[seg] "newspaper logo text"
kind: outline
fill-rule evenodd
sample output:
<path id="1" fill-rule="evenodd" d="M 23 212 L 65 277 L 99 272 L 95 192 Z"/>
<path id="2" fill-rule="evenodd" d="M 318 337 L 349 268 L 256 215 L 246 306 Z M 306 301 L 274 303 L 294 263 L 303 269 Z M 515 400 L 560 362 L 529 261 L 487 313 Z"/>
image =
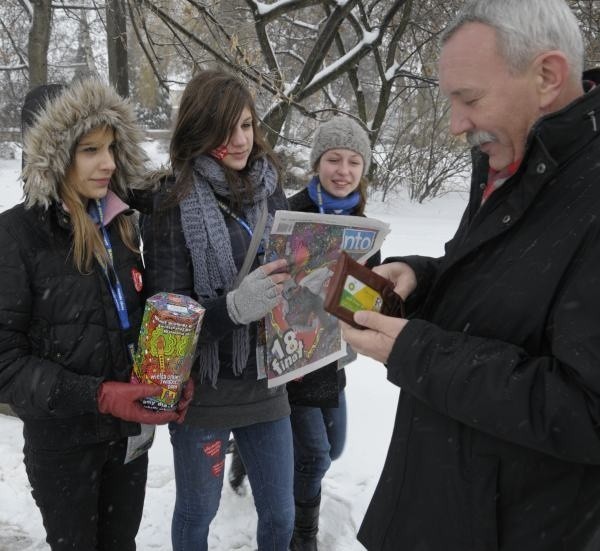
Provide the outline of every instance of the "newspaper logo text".
<path id="1" fill-rule="evenodd" d="M 343 233 L 342 240 L 342 250 L 356 252 L 365 252 L 370 251 L 373 247 L 376 235 L 375 231 L 352 229 L 346 228 Z"/>

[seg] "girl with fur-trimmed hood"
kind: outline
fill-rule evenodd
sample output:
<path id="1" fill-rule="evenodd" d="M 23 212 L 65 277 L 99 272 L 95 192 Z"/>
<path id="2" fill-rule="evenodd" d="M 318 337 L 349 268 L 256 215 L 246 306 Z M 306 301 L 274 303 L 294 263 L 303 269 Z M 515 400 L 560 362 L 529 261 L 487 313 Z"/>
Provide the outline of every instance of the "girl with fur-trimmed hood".
<path id="1" fill-rule="evenodd" d="M 22 113 L 24 202 L 0 215 L 0 401 L 8 403 L 24 423 L 24 460 L 34 499 L 39 507 L 52 551 L 135 550 L 135 538 L 142 515 L 147 468 L 147 454 L 127 455 L 129 438 L 140 434 L 140 423 L 155 424 L 183 419 L 185 400 L 181 412 L 156 413 L 143 409 L 138 400 L 161 390 L 153 385 L 130 385 L 131 354 L 138 332 L 143 308 L 141 262 L 134 219 L 127 204 L 133 187 L 140 187 L 146 157 L 139 144 L 141 137 L 131 106 L 111 88 L 94 79 L 69 86 L 51 85 L 35 88 L 26 97 Z"/>

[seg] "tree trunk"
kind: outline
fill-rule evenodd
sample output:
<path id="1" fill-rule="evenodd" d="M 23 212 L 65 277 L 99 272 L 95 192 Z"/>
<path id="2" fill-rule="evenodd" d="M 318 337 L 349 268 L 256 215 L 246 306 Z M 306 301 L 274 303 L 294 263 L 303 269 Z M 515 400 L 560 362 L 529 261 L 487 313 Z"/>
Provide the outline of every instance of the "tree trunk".
<path id="1" fill-rule="evenodd" d="M 74 79 L 82 79 L 97 75 L 96 67 L 93 55 L 89 24 L 87 18 L 86 11 L 83 9 L 80 15 L 78 37 L 79 42 L 78 49 L 76 53 L 76 59 L 77 66 L 75 70 Z"/>
<path id="2" fill-rule="evenodd" d="M 108 62 L 109 70 L 109 81 L 113 84 L 120 95 L 126 98 L 129 94 L 128 58 L 127 55 L 127 24 L 125 12 L 122 0 L 107 0 L 106 5 L 107 37 Z"/>
<path id="3" fill-rule="evenodd" d="M 48 68 L 47 57 L 52 23 L 51 0 L 31 0 L 31 4 L 33 8 L 33 17 L 29 33 L 28 48 L 29 76 L 29 90 L 39 85 L 47 83 L 48 77 Z"/>

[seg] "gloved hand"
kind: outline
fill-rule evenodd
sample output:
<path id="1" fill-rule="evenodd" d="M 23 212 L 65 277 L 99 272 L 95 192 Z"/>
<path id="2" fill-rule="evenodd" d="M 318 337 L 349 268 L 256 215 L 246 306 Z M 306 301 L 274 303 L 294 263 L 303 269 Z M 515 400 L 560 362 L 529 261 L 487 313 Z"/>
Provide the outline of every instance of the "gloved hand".
<path id="1" fill-rule="evenodd" d="M 177 423 L 179 424 L 183 423 L 189 407 L 192 401 L 194 393 L 194 380 L 190 377 L 187 381 L 182 391 L 182 394 L 176 408 L 178 414 Z"/>
<path id="2" fill-rule="evenodd" d="M 141 384 L 112 381 L 105 381 L 99 386 L 97 397 L 98 409 L 100 413 L 108 414 L 126 421 L 157 425 L 177 421 L 180 415 L 175 411 L 158 412 L 147 409 L 139 402 L 142 398 L 160 395 L 162 391 L 158 385 L 148 384 Z"/>
<path id="3" fill-rule="evenodd" d="M 281 271 L 287 268 L 287 261 L 282 258 L 259 267 L 244 278 L 238 288 L 228 293 L 226 297 L 227 309 L 230 318 L 237 324 L 246 325 L 263 317 L 275 307 L 280 300 L 283 287 L 282 283 L 290 279 L 290 273 Z"/>

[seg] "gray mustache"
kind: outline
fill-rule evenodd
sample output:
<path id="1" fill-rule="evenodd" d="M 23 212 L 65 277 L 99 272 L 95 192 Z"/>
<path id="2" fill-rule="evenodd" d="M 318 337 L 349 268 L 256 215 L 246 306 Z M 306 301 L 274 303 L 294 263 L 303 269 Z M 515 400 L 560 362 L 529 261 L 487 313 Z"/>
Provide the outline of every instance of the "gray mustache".
<path id="1" fill-rule="evenodd" d="M 492 134 L 488 132 L 482 131 L 477 132 L 468 132 L 466 137 L 468 144 L 472 147 L 476 147 L 488 142 L 495 142 L 497 141 L 496 137 Z"/>

